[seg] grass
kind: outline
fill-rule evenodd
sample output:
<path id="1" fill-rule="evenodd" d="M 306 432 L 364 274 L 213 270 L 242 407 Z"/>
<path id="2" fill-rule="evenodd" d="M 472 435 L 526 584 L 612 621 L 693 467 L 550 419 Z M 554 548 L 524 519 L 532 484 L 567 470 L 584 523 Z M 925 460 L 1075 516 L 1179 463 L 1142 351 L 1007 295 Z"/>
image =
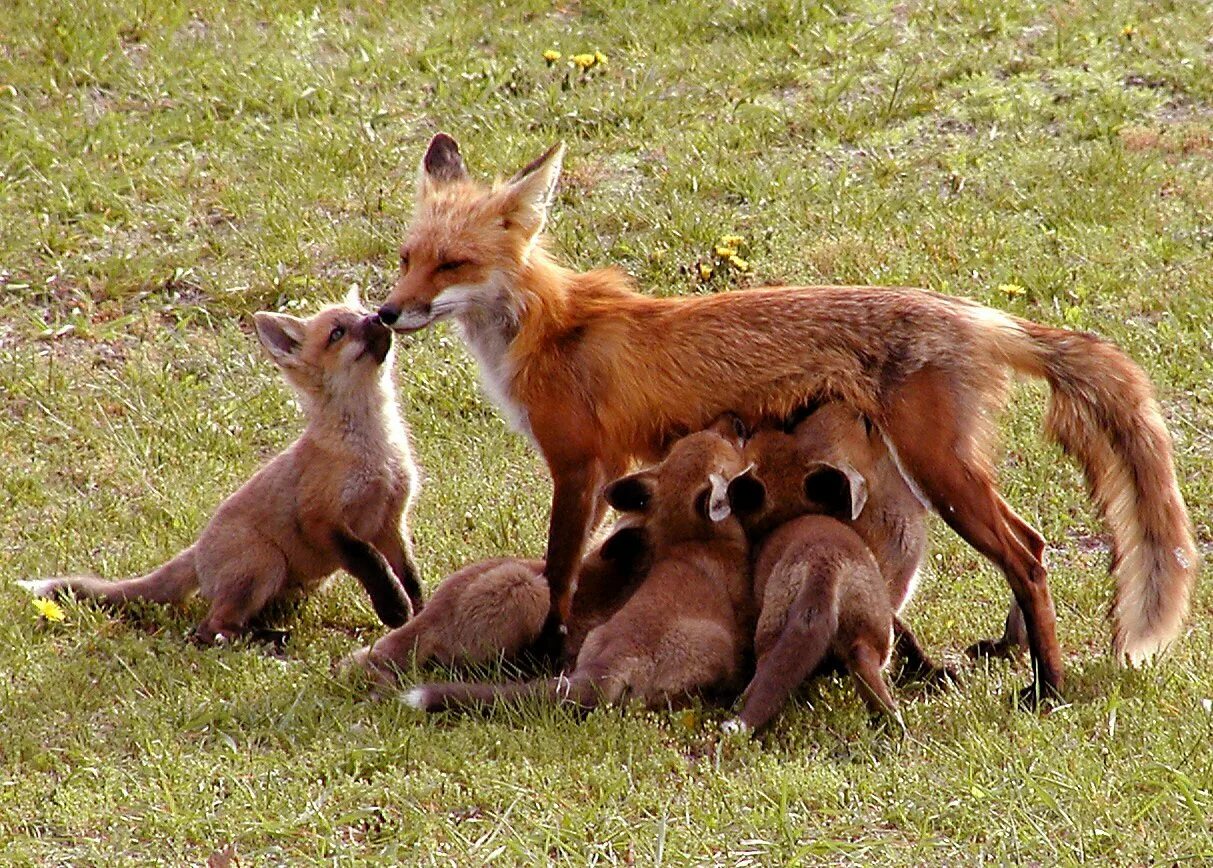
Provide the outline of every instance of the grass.
<path id="1" fill-rule="evenodd" d="M 299 430 L 298 414 L 249 332 L 252 310 L 311 307 L 358 283 L 372 300 L 383 295 L 410 210 L 413 171 L 426 139 L 439 128 L 457 135 L 475 173 L 508 173 L 560 138 L 570 149 L 552 231 L 561 254 L 580 267 L 619 262 L 654 293 L 710 292 L 763 281 L 909 283 L 960 293 L 1041 321 L 1093 329 L 1121 343 L 1154 379 L 1175 437 L 1180 480 L 1206 555 L 1213 539 L 1213 60 L 1207 7 L 1180 2 L 710 2 L 638 9 L 617 0 L 472 4 L 100 0 L 89 4 L 16 0 L 0 27 L 0 606 L 0 845 L 5 863 L 196 863 L 231 844 L 244 862 L 659 863 L 1203 861 L 1213 857 L 1213 713 L 1213 600 L 1205 568 L 1187 636 L 1157 668 L 1125 673 L 1108 660 L 1106 554 L 1074 468 L 1038 439 L 1040 392 L 1018 391 L 1005 420 L 1004 493 L 1048 538 L 1071 703 L 1044 717 L 1012 710 L 1010 694 L 1027 679 L 1023 665 L 966 665 L 963 689 L 941 695 L 903 694 L 909 734 L 901 741 L 870 731 L 849 683 L 821 682 L 754 745 L 720 741 L 717 708 L 670 715 L 600 710 L 584 720 L 536 706 L 479 719 L 419 718 L 395 702 L 372 703 L 328 674 L 331 662 L 379 632 L 356 583 L 344 577 L 292 616 L 293 636 L 283 659 L 250 647 L 200 652 L 181 641 L 198 612 L 146 606 L 124 618 L 69 604 L 64 624 L 42 623 L 11 580 L 88 568 L 113 577 L 146 570 L 188 543 L 218 501 Z M 413 522 L 426 582 L 479 555 L 541 552 L 549 487 L 542 464 L 478 393 L 473 363 L 445 325 L 408 340 L 397 357 L 401 396 L 428 479 Z M 994 572 L 950 533 L 934 527 L 928 574 L 908 614 L 927 644 L 949 654 L 999 627 L 1008 592 Z M 705 283 L 698 268 L 724 233 L 742 234 L 749 273 L 718 263 Z M 608 62 L 583 74 L 542 59 L 542 51 L 605 52 Z"/>

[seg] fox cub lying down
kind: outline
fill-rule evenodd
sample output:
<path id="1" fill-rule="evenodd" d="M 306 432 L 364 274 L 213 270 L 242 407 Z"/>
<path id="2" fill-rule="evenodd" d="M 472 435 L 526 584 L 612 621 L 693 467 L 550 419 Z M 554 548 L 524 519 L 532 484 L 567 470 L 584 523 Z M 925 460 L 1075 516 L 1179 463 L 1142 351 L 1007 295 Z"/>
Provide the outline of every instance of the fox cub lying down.
<path id="1" fill-rule="evenodd" d="M 351 298 L 344 304 L 327 307 L 307 320 L 273 312 L 254 315 L 258 337 L 300 399 L 308 423 L 301 437 L 222 503 L 195 543 L 145 577 L 113 582 L 90 576 L 61 577 L 21 583 L 37 596 L 54 596 L 69 592 L 117 604 L 134 599 L 177 603 L 197 591 L 210 603 L 210 611 L 194 633 L 196 641 L 206 644 L 230 640 L 246 632 L 257 615 L 274 600 L 312 591 L 340 566 L 362 582 L 380 619 L 388 626 L 399 626 L 422 605 L 421 588 L 404 520 L 416 490 L 417 472 L 412 459 L 407 429 L 398 411 L 390 363 L 392 333 Z"/>
<path id="2" fill-rule="evenodd" d="M 731 513 L 727 496 L 728 483 L 745 469 L 740 445 L 730 422 L 680 439 L 659 465 L 616 481 L 606 489 L 605 497 L 618 511 L 643 517 L 643 533 L 652 563 L 644 577 L 613 614 L 587 632 L 570 673 L 551 679 L 503 685 L 458 683 L 421 685 L 405 693 L 406 702 L 428 711 L 486 705 L 507 699 L 536 696 L 586 707 L 634 700 L 655 708 L 681 703 L 698 694 L 733 693 L 742 686 L 742 662 L 752 634 L 748 547 L 742 527 Z"/>

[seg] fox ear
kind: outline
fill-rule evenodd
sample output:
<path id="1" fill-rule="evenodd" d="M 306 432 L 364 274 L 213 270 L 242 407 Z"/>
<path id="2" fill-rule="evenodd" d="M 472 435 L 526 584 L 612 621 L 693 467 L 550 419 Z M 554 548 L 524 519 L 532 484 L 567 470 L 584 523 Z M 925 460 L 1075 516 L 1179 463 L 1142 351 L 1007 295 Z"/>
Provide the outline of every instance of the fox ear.
<path id="1" fill-rule="evenodd" d="M 460 153 L 458 144 L 454 138 L 447 134 L 440 132 L 432 138 L 418 168 L 417 198 L 420 202 L 435 189 L 449 183 L 466 179 L 468 174 Z"/>
<path id="2" fill-rule="evenodd" d="M 549 208 L 553 200 L 565 150 L 563 143 L 557 143 L 515 175 L 502 190 L 504 216 L 507 223 L 517 225 L 532 239 L 543 230 Z"/>
<path id="3" fill-rule="evenodd" d="M 259 339 L 270 355 L 280 365 L 287 366 L 294 364 L 298 351 L 303 343 L 306 331 L 306 323 L 299 318 L 286 314 L 258 312 L 254 314 L 254 323 Z"/>
<path id="4" fill-rule="evenodd" d="M 805 495 L 812 502 L 822 505 L 827 511 L 846 516 L 851 520 L 857 519 L 866 504 L 868 495 L 866 479 L 854 468 L 846 463 L 837 465 L 821 462 L 814 462 L 807 467 L 804 485 Z"/>
<path id="5" fill-rule="evenodd" d="M 360 294 L 360 290 L 357 284 L 351 285 L 344 298 L 345 305 L 356 310 L 362 310 L 363 306 Z"/>
<path id="6" fill-rule="evenodd" d="M 648 509 L 655 487 L 655 477 L 651 471 L 640 471 L 640 472 L 623 477 L 609 484 L 604 490 L 604 498 L 612 507 L 621 512 L 644 512 Z"/>

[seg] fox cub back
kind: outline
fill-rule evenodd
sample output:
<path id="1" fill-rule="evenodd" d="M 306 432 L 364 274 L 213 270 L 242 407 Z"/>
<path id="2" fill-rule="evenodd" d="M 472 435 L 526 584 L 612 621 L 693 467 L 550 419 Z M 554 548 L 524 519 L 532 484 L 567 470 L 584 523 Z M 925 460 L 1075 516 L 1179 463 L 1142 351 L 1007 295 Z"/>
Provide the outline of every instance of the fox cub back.
<path id="1" fill-rule="evenodd" d="M 732 488 L 734 509 L 796 516 L 772 529 L 759 543 L 754 557 L 753 594 L 759 612 L 754 637 L 756 672 L 744 692 L 739 717 L 725 723 L 726 731 L 752 731 L 764 727 L 780 710 L 797 687 L 830 656 L 850 671 L 870 710 L 896 714 L 896 704 L 881 674 L 891 654 L 894 613 L 887 587 L 873 554 L 861 537 L 844 522 L 853 520 L 865 509 L 866 489 L 861 476 L 823 463 L 794 473 L 792 480 L 772 476 L 768 485 L 752 474 L 736 480 Z"/>
<path id="2" fill-rule="evenodd" d="M 412 459 L 407 430 L 397 408 L 391 372 L 391 332 L 351 298 L 344 304 L 329 306 L 307 319 L 279 313 L 257 313 L 255 319 L 257 336 L 299 398 L 307 421 L 303 435 L 221 504 L 194 544 L 147 576 L 113 583 L 96 577 L 67 577 L 24 583 L 34 594 L 49 596 L 69 592 L 117 604 L 135 598 L 163 602 L 178 602 L 197 590 L 210 604 L 210 611 L 194 633 L 199 642 L 227 641 L 245 632 L 267 605 L 280 598 L 311 591 L 341 565 L 361 581 L 383 623 L 401 625 L 422 604 L 419 577 L 404 523 L 415 492 L 417 472 Z"/>
<path id="3" fill-rule="evenodd" d="M 406 702 L 427 710 L 489 704 L 505 699 L 534 695 L 587 707 L 633 700 L 654 708 L 682 702 L 699 693 L 736 690 L 740 685 L 742 661 L 752 628 L 747 544 L 744 531 L 728 503 L 728 483 L 745 469 L 739 440 L 710 429 L 679 439 L 661 464 L 615 481 L 604 490 L 606 499 L 615 509 L 642 520 L 643 531 L 634 528 L 621 547 L 644 546 L 644 555 L 630 554 L 633 561 L 652 564 L 629 597 L 603 622 L 587 632 L 571 672 L 555 679 L 508 685 L 422 685 L 406 693 Z"/>

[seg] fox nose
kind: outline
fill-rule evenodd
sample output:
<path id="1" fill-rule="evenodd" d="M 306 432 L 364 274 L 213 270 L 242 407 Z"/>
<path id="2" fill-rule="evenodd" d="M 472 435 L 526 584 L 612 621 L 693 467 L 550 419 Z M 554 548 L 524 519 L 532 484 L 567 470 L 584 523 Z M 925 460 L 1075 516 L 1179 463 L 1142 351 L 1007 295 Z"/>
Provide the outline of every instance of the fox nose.
<path id="1" fill-rule="evenodd" d="M 385 305 L 380 307 L 377 313 L 378 320 L 384 324 L 389 326 L 395 323 L 399 317 L 400 312 L 396 307 Z"/>

